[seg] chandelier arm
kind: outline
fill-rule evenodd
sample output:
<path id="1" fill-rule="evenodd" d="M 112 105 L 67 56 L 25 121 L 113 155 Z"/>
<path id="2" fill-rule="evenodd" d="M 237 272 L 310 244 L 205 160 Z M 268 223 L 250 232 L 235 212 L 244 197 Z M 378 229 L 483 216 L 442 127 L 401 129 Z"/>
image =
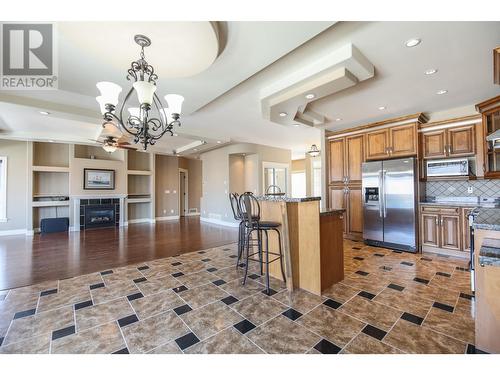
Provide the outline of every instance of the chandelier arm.
<path id="1" fill-rule="evenodd" d="M 166 112 L 164 111 L 164 107 L 161 101 L 157 95 L 158 94 L 154 93 L 153 98 L 153 102 L 157 110 L 160 114 L 161 128 L 164 129 L 165 125 L 168 125 L 167 121 Z"/>

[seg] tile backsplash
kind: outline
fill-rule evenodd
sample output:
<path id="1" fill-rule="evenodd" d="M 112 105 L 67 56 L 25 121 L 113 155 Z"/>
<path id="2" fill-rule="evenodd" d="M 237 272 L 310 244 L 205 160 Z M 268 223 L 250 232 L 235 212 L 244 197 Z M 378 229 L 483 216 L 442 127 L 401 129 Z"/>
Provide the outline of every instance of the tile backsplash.
<path id="1" fill-rule="evenodd" d="M 496 179 L 494 180 L 482 180 L 460 181 L 434 181 L 426 183 L 426 197 L 435 196 L 465 197 L 469 196 L 470 197 L 475 196 L 495 198 L 500 197 L 500 179 Z M 472 187 L 473 191 L 472 193 L 468 193 L 468 187 Z"/>

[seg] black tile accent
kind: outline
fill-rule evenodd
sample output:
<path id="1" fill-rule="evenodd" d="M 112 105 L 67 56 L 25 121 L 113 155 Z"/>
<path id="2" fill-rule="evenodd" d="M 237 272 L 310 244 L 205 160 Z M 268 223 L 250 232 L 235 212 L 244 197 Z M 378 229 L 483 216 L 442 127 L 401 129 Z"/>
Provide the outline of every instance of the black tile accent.
<path id="1" fill-rule="evenodd" d="M 171 275 L 174 277 L 179 277 L 185 275 L 181 272 L 178 272 Z"/>
<path id="2" fill-rule="evenodd" d="M 461 292 L 460 295 L 460 297 L 465 299 L 472 300 L 473 297 L 474 299 L 474 296 L 464 293 Z"/>
<path id="3" fill-rule="evenodd" d="M 40 293 L 40 297 L 53 294 L 57 293 L 59 291 L 56 289 L 53 289 L 49 290 L 43 291 Z"/>
<path id="4" fill-rule="evenodd" d="M 144 270 L 149 269 L 149 266 L 145 265 L 145 266 L 138 267 L 137 269 L 140 271 Z"/>
<path id="5" fill-rule="evenodd" d="M 424 257 L 422 257 L 421 260 L 430 262 L 431 260 L 432 262 L 432 258 Z"/>
<path id="6" fill-rule="evenodd" d="M 381 266 L 380 269 L 387 271 L 391 271 L 392 269 L 392 267 L 388 266 Z"/>
<path id="7" fill-rule="evenodd" d="M 200 341 L 196 336 L 194 333 L 191 332 L 175 340 L 180 349 L 183 350 L 199 342 Z"/>
<path id="8" fill-rule="evenodd" d="M 402 251 L 396 250 L 391 251 L 394 253 L 401 254 L 402 254 Z"/>
<path id="9" fill-rule="evenodd" d="M 233 296 L 230 296 L 226 297 L 220 300 L 223 302 L 227 305 L 234 304 L 232 303 L 238 302 L 238 299 Z"/>
<path id="10" fill-rule="evenodd" d="M 127 296 L 127 299 L 130 301 L 137 299 L 142 298 L 144 297 L 142 293 L 138 292 L 140 293 L 137 293 L 130 295 Z"/>
<path id="11" fill-rule="evenodd" d="M 130 315 L 120 319 L 118 319 L 118 323 L 120 327 L 124 327 L 131 324 L 136 322 L 139 320 L 137 316 L 135 314 L 131 314 L 133 315 Z"/>
<path id="12" fill-rule="evenodd" d="M 416 282 L 423 283 L 421 284 L 426 284 L 426 286 L 429 282 L 429 280 L 421 278 L 415 277 L 413 280 Z"/>
<path id="13" fill-rule="evenodd" d="M 34 315 L 36 311 L 36 309 L 28 309 L 30 310 L 19 311 L 21 312 L 16 312 L 13 318 L 14 320 L 17 319 L 29 316 Z"/>
<path id="14" fill-rule="evenodd" d="M 371 325 L 367 324 L 363 329 L 362 332 L 378 340 L 382 340 L 385 336 L 387 333 L 387 332 L 380 329 Z"/>
<path id="15" fill-rule="evenodd" d="M 192 311 L 192 309 L 189 305 L 185 304 L 185 305 L 180 306 L 173 309 L 174 311 L 177 315 L 181 315 L 190 311 Z"/>
<path id="16" fill-rule="evenodd" d="M 213 272 L 217 271 L 217 268 L 213 267 L 212 268 L 208 268 L 207 271 L 209 272 Z"/>
<path id="17" fill-rule="evenodd" d="M 444 254 L 437 254 L 438 257 L 448 258 L 451 256 Z"/>
<path id="18" fill-rule="evenodd" d="M 89 199 L 89 204 L 92 205 L 99 205 L 100 203 L 100 199 Z"/>
<path id="19" fill-rule="evenodd" d="M 206 258 L 201 260 L 203 262 L 208 262 L 212 260 L 210 258 Z"/>
<path id="20" fill-rule="evenodd" d="M 87 307 L 92 306 L 93 304 L 92 300 L 88 300 L 83 302 L 77 303 L 74 305 L 74 309 L 77 310 Z"/>
<path id="21" fill-rule="evenodd" d="M 108 204 L 106 205 L 112 204 L 112 200 L 108 198 L 104 199 L 101 199 L 101 204 Z"/>
<path id="22" fill-rule="evenodd" d="M 235 254 L 231 255 L 230 254 L 229 258 L 234 258 L 232 259 L 237 258 L 237 255 L 233 255 Z"/>
<path id="23" fill-rule="evenodd" d="M 342 304 L 332 299 L 327 299 L 323 304 L 331 308 L 335 309 L 339 308 Z"/>
<path id="24" fill-rule="evenodd" d="M 467 347 L 466 354 L 490 354 L 486 352 L 476 348 L 473 344 L 468 344 Z"/>
<path id="25" fill-rule="evenodd" d="M 176 287 L 172 289 L 174 292 L 179 293 L 183 291 L 188 290 L 188 288 L 186 286 L 182 285 L 183 286 Z"/>
<path id="26" fill-rule="evenodd" d="M 374 256 L 380 257 L 384 257 L 385 255 L 386 254 L 375 253 Z"/>
<path id="27" fill-rule="evenodd" d="M 290 308 L 282 313 L 282 315 L 283 315 L 293 321 L 294 321 L 302 316 L 302 314 L 292 308 Z"/>
<path id="28" fill-rule="evenodd" d="M 180 262 L 175 262 L 170 265 L 174 266 L 178 266 L 183 264 Z"/>
<path id="29" fill-rule="evenodd" d="M 237 265 L 241 268 L 243 268 L 247 265 L 245 263 L 241 263 Z"/>
<path id="30" fill-rule="evenodd" d="M 235 328 L 243 334 L 244 334 L 250 331 L 256 327 L 255 325 L 246 319 L 241 321 L 240 322 L 235 324 L 234 327 Z"/>
<path id="31" fill-rule="evenodd" d="M 413 266 L 414 264 L 410 262 L 404 261 L 403 260 L 400 264 L 408 266 Z"/>
<path id="32" fill-rule="evenodd" d="M 81 199 L 80 201 L 80 205 L 88 205 L 89 203 L 88 199 Z"/>
<path id="33" fill-rule="evenodd" d="M 358 295 L 371 300 L 375 297 L 375 295 L 371 293 L 364 291 L 362 291 L 358 293 Z"/>
<path id="34" fill-rule="evenodd" d="M 359 270 L 355 272 L 356 274 L 364 276 L 366 276 L 370 273 L 360 270 Z"/>
<path id="35" fill-rule="evenodd" d="M 54 340 L 76 333 L 74 324 L 73 326 L 66 327 L 52 332 L 52 340 Z"/>
<path id="36" fill-rule="evenodd" d="M 252 274 L 247 277 L 253 280 L 259 279 L 261 276 L 257 274 Z"/>
<path id="37" fill-rule="evenodd" d="M 113 270 L 106 270 L 108 271 L 104 271 L 99 274 L 104 275 L 112 274 L 113 272 Z"/>
<path id="38" fill-rule="evenodd" d="M 436 275 L 447 277 L 449 277 L 447 278 L 451 277 L 451 275 L 447 273 L 441 272 L 436 272 Z"/>
<path id="39" fill-rule="evenodd" d="M 448 312 L 452 312 L 454 311 L 454 307 L 446 304 L 441 303 L 436 301 L 436 302 L 433 303 L 433 307 L 435 307 Z"/>
<path id="40" fill-rule="evenodd" d="M 273 290 L 275 289 L 269 288 L 269 292 L 268 294 L 266 289 L 262 290 L 262 293 L 266 295 L 271 296 L 277 293 L 277 291 Z"/>
<path id="41" fill-rule="evenodd" d="M 228 248 L 224 248 L 223 251 L 229 251 L 232 250 Z"/>
<path id="42" fill-rule="evenodd" d="M 126 348 L 127 347 L 123 348 L 112 353 L 113 354 L 130 354 L 128 349 Z"/>
<path id="43" fill-rule="evenodd" d="M 96 284 L 90 285 L 90 288 L 91 290 L 105 287 L 105 284 L 103 283 L 98 283 Z"/>
<path id="44" fill-rule="evenodd" d="M 460 267 L 457 266 L 456 269 L 457 270 L 468 272 L 469 270 L 468 268 Z"/>
<path id="45" fill-rule="evenodd" d="M 113 198 L 113 203 L 115 204 L 119 204 L 120 203 L 120 199 L 118 198 Z"/>
<path id="46" fill-rule="evenodd" d="M 356 256 L 354 257 L 353 258 L 353 259 L 361 261 L 365 260 L 364 259 L 363 257 Z"/>
<path id="47" fill-rule="evenodd" d="M 144 277 L 140 277 L 142 278 L 138 278 L 133 280 L 135 284 L 136 283 L 140 283 L 148 280 Z"/>
<path id="48" fill-rule="evenodd" d="M 227 283 L 224 280 L 220 279 L 218 280 L 213 281 L 213 285 L 214 284 L 218 286 L 225 284 Z"/>
<path id="49" fill-rule="evenodd" d="M 404 312 L 400 318 L 409 322 L 413 323 L 417 325 L 421 325 L 424 319 L 418 316 L 405 312 Z"/>
<path id="50" fill-rule="evenodd" d="M 388 289 L 389 288 L 399 291 L 403 291 L 404 289 L 405 288 L 396 284 L 391 283 L 391 284 L 388 285 Z"/>
<path id="51" fill-rule="evenodd" d="M 198 251 L 198 254 L 204 254 L 207 252 L 205 251 L 201 250 L 203 251 Z"/>
<path id="52" fill-rule="evenodd" d="M 320 353 L 325 354 L 338 354 L 340 351 L 342 349 L 329 341 L 324 339 L 321 340 L 321 341 L 317 343 L 314 347 L 314 349 L 318 350 Z"/>
<path id="53" fill-rule="evenodd" d="M 4 337 L 0 337 L 0 348 L 4 340 Z"/>

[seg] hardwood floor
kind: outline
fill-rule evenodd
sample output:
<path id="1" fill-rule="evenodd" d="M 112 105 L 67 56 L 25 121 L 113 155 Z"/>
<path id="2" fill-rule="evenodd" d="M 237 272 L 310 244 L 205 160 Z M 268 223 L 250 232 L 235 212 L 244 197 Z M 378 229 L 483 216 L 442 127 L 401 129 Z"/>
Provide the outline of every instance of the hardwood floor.
<path id="1" fill-rule="evenodd" d="M 107 269 L 218 246 L 237 241 L 237 230 L 199 222 L 199 218 L 191 218 L 183 218 L 178 221 L 160 222 L 155 225 L 137 224 L 121 229 L 110 228 L 80 232 L 45 234 L 32 237 L 16 236 L 0 237 L 0 290 L 14 288 L 50 280 L 62 279 Z"/>

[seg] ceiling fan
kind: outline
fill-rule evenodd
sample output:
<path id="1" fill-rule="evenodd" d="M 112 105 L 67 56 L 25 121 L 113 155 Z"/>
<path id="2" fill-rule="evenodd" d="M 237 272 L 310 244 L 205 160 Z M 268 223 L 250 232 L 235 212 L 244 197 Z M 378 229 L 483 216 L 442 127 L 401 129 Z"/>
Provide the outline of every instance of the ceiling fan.
<path id="1" fill-rule="evenodd" d="M 135 148 L 131 146 L 129 142 L 126 141 L 125 137 L 120 137 L 120 138 L 112 136 L 107 136 L 102 140 L 91 140 L 101 145 L 106 152 L 110 153 L 114 152 L 117 148 L 136 150 Z"/>

